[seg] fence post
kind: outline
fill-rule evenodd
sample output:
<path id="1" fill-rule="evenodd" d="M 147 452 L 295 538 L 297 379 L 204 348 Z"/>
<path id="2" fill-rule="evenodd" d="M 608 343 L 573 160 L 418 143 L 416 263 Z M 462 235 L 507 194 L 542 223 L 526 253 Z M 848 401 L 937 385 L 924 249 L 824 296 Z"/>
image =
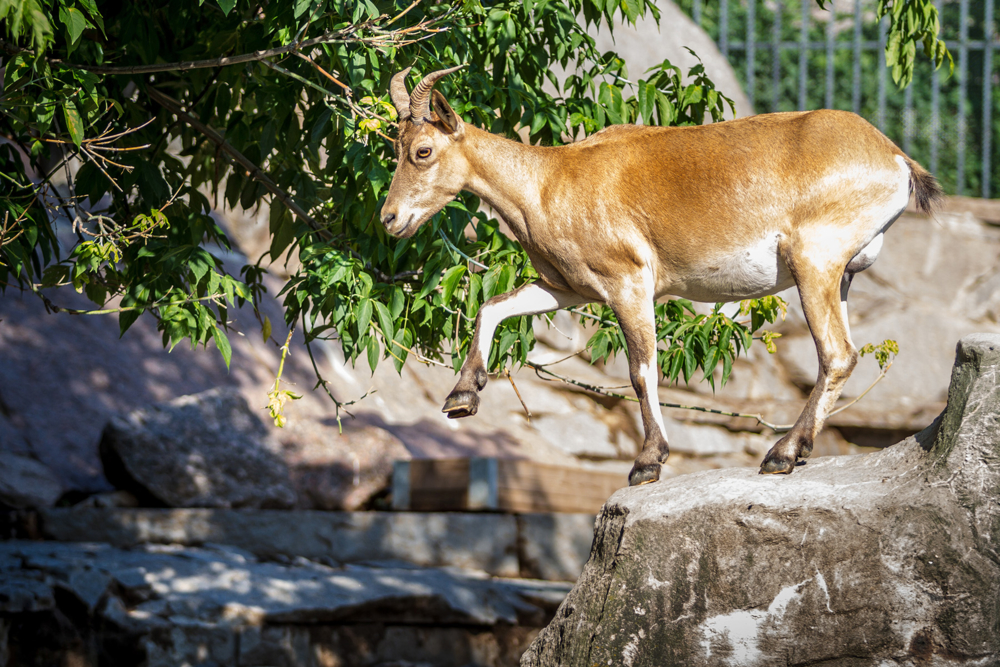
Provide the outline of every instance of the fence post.
<path id="1" fill-rule="evenodd" d="M 968 0 L 960 0 L 960 7 L 959 80 L 959 104 L 957 122 L 957 157 L 956 194 L 960 195 L 964 194 L 965 180 L 965 173 L 966 109 L 967 88 L 968 80 L 968 29 L 969 9 Z"/>
<path id="2" fill-rule="evenodd" d="M 835 16 L 835 5 L 833 0 L 829 1 L 829 15 L 826 27 L 826 78 L 825 107 L 830 109 L 834 108 L 833 95 L 834 61 Z"/>
<path id="3" fill-rule="evenodd" d="M 810 11 L 813 0 L 801 0 L 801 21 L 799 45 L 799 66 L 798 77 L 799 75 L 798 106 L 798 110 L 805 110 L 807 105 L 807 95 L 806 91 L 807 73 L 808 63 L 807 65 L 809 31 L 810 21 Z"/>
<path id="4" fill-rule="evenodd" d="M 994 36 L 994 0 L 985 0 L 984 34 L 983 36 L 984 44 L 983 95 L 982 105 L 983 109 L 982 136 L 982 198 L 990 198 L 991 191 L 992 128 L 992 92 L 993 52 L 995 47 Z"/>

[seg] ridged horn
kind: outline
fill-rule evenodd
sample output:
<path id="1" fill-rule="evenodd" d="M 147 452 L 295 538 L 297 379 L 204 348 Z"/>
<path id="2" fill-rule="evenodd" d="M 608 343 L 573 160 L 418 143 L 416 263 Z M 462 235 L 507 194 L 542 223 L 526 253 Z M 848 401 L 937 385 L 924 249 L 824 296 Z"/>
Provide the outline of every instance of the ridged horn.
<path id="1" fill-rule="evenodd" d="M 430 95 L 434 85 L 439 79 L 464 67 L 466 65 L 460 65 L 452 68 L 432 72 L 425 76 L 415 87 L 410 98 L 409 109 L 410 115 L 413 121 L 419 123 L 430 119 Z"/>
<path id="2" fill-rule="evenodd" d="M 390 96 L 397 113 L 399 121 L 406 120 L 410 115 L 410 96 L 407 91 L 405 83 L 405 79 L 412 68 L 407 67 L 394 75 L 390 81 Z"/>

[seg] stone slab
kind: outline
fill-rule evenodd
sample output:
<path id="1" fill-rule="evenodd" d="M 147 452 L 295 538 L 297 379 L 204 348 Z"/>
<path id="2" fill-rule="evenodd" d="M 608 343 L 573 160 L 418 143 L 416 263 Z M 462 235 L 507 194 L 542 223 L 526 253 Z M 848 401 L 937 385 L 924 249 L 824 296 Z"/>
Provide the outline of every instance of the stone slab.
<path id="1" fill-rule="evenodd" d="M 113 653 L 121 663 L 162 667 L 188 664 L 206 667 L 234 666 L 386 665 L 388 659 L 418 656 L 435 665 L 512 665 L 536 630 L 547 621 L 571 586 L 563 583 L 495 578 L 482 571 L 447 568 L 328 566 L 301 558 L 292 564 L 266 563 L 233 549 L 151 545 L 123 550 L 106 545 L 10 540 L 0 543 L 0 580 L 8 587 L 17 587 L 35 602 L 4 610 L 5 651 L 18 656 L 21 665 L 57 664 L 97 664 L 97 656 Z M 93 585 L 76 585 L 86 579 L 111 583 L 97 599 L 88 594 Z M 49 646 L 39 647 L 41 637 L 48 637 Z"/>
<path id="2" fill-rule="evenodd" d="M 211 543 L 231 545 L 261 558 L 300 557 L 343 563 L 398 561 L 421 566 L 448 566 L 482 570 L 492 575 L 514 577 L 519 575 L 517 552 L 517 526 L 514 516 L 498 514 L 387 512 L 341 512 L 258 510 L 92 508 L 53 508 L 41 512 L 42 533 L 49 539 L 61 541 L 101 541 L 119 547 L 131 547 L 145 542 L 193 546 Z"/>

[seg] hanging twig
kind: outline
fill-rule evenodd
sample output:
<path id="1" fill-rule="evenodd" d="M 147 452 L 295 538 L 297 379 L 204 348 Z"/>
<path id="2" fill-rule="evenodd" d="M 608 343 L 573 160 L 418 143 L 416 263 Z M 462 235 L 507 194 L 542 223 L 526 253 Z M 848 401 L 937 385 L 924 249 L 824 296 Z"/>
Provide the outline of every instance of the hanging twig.
<path id="1" fill-rule="evenodd" d="M 510 373 L 508 368 L 504 368 L 503 375 L 508 379 L 516 394 L 524 410 L 529 422 L 531 422 L 532 415 L 520 394 L 518 389 Z"/>
<path id="2" fill-rule="evenodd" d="M 353 418 L 354 416 L 351 412 L 345 409 L 348 406 L 356 404 L 372 393 L 375 393 L 376 389 L 370 389 L 358 398 L 348 402 L 341 402 L 335 397 L 329 387 L 329 383 L 321 374 L 311 349 L 311 343 L 307 340 L 306 347 L 317 381 L 315 387 L 322 387 L 327 395 L 335 403 L 336 417 L 338 425 L 338 433 L 343 434 L 340 411 L 342 410 L 349 416 Z"/>

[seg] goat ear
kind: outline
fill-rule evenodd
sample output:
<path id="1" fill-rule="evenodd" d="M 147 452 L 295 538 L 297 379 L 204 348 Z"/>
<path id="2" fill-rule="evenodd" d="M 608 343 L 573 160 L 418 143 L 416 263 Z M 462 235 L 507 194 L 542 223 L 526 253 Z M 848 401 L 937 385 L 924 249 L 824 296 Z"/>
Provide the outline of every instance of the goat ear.
<path id="1" fill-rule="evenodd" d="M 442 129 L 448 134 L 453 134 L 457 132 L 461 129 L 463 122 L 461 118 L 455 113 L 443 95 L 435 89 L 432 94 L 432 107 L 440 122 L 443 127 Z"/>

